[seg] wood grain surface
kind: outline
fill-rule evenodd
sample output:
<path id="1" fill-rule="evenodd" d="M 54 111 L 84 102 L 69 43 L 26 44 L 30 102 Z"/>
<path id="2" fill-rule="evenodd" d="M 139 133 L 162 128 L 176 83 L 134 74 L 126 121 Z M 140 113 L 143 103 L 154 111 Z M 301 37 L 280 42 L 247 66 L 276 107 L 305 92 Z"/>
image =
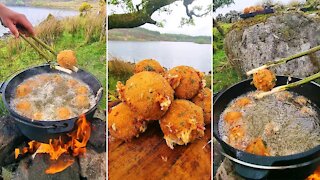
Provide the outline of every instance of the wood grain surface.
<path id="1" fill-rule="evenodd" d="M 211 135 L 210 125 L 206 126 L 205 135 L 202 139 L 199 139 L 190 144 L 181 146 L 177 145 L 173 150 L 167 146 L 160 128 L 158 122 L 155 122 L 149 125 L 147 130 L 145 133 L 141 134 L 139 138 L 135 138 L 130 142 L 125 142 L 109 138 L 108 143 L 108 178 L 111 180 L 124 180 L 128 179 L 137 180 L 143 179 L 144 180 L 156 180 L 160 179 L 169 180 L 190 180 L 188 179 L 197 180 L 211 180 L 211 172 L 212 167 L 211 158 L 211 144 L 209 143 Z"/>

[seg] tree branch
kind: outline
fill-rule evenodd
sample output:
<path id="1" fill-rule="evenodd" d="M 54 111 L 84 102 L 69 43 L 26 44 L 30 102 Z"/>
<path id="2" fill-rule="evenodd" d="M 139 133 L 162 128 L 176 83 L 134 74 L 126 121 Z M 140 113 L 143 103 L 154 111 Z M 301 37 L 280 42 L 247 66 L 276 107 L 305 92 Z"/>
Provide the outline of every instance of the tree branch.
<path id="1" fill-rule="evenodd" d="M 156 24 L 156 21 L 151 18 L 152 14 L 159 9 L 172 3 L 179 0 L 150 0 L 144 3 L 146 4 L 138 11 L 133 12 L 131 13 L 121 14 L 117 14 L 109 15 L 108 18 L 108 29 L 123 28 L 131 28 L 138 27 L 147 23 L 154 24 Z"/>

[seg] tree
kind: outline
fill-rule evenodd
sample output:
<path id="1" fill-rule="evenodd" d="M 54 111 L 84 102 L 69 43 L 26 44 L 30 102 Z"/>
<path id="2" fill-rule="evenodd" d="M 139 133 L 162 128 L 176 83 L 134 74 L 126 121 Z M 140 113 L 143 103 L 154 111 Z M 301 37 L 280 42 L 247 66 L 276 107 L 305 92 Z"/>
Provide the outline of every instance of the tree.
<path id="1" fill-rule="evenodd" d="M 216 10 L 216 9 L 221 8 L 225 6 L 227 6 L 235 2 L 233 1 L 235 0 L 214 0 L 213 3 L 213 12 L 217 11 Z M 224 32 L 220 25 L 219 24 L 215 19 L 214 17 L 213 20 L 213 27 L 216 27 L 219 32 L 222 36 L 224 36 Z"/>
<path id="2" fill-rule="evenodd" d="M 190 10 L 190 6 L 195 0 L 141 0 L 140 4 L 134 5 L 132 0 L 109 0 L 107 4 L 115 5 L 128 12 L 121 14 L 112 14 L 108 16 L 108 29 L 121 28 L 131 28 L 138 27 L 147 23 L 156 25 L 160 23 L 156 21 L 150 17 L 156 12 L 161 9 L 164 11 L 169 12 L 169 8 L 167 6 L 175 2 L 179 1 L 183 1 L 183 4 L 186 9 L 186 13 L 189 19 L 183 19 L 182 23 L 192 23 L 193 17 L 200 17 L 209 14 L 211 10 L 209 7 L 205 9 L 202 7 L 195 7 Z"/>

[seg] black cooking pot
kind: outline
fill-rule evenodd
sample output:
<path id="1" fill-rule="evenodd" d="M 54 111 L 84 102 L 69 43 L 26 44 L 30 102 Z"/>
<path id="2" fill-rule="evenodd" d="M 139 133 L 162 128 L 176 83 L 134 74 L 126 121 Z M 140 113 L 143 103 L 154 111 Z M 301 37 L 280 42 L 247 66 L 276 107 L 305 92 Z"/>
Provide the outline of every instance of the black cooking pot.
<path id="1" fill-rule="evenodd" d="M 218 125 L 220 116 L 230 102 L 239 96 L 251 91 L 256 90 L 254 86 L 250 84 L 253 79 L 249 79 L 238 83 L 227 89 L 219 94 L 214 101 L 214 136 L 221 145 L 223 150 L 221 153 L 227 158 L 231 160 L 234 164 L 235 170 L 239 175 L 247 179 L 304 179 L 313 172 L 320 163 L 320 145 L 305 152 L 287 156 L 261 156 L 248 153 L 234 148 L 223 141 L 219 135 Z M 310 100 L 315 106 L 320 107 L 320 85 L 313 82 L 294 88 L 289 90 L 304 96 Z M 285 76 L 277 76 L 277 86 L 287 84 L 289 78 Z M 299 78 L 291 78 L 290 82 L 294 82 L 300 80 Z"/>
<path id="2" fill-rule="evenodd" d="M 76 121 L 78 120 L 78 117 L 73 118 L 64 120 L 54 121 L 33 121 L 29 118 L 20 115 L 11 108 L 10 103 L 13 94 L 14 94 L 16 87 L 26 79 L 31 77 L 37 75 L 44 73 L 65 73 L 60 71 L 53 69 L 47 64 L 43 65 L 29 68 L 20 72 L 15 75 L 9 80 L 5 82 L 0 85 L 0 93 L 2 93 L 2 99 L 6 108 L 15 121 L 17 125 L 21 132 L 31 140 L 35 140 L 39 142 L 48 143 L 49 139 L 58 138 L 59 136 L 63 136 L 74 129 Z M 102 97 L 102 86 L 100 82 L 90 73 L 80 69 L 75 73 L 69 75 L 73 77 L 82 81 L 87 84 L 92 91 L 96 96 L 97 100 L 95 106 L 90 109 L 84 114 L 89 121 L 92 118 Z"/>

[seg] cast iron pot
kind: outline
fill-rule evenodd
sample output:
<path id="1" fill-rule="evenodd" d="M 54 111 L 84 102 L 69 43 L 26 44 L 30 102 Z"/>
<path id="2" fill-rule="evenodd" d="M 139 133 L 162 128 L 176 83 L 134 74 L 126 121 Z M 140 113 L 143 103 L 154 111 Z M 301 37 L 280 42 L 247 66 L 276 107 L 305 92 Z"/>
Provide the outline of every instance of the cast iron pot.
<path id="1" fill-rule="evenodd" d="M 0 85 L 0 93 L 2 93 L 2 99 L 6 108 L 15 121 L 16 124 L 22 133 L 31 140 L 35 140 L 39 142 L 48 143 L 50 139 L 57 138 L 60 136 L 65 136 L 67 132 L 69 132 L 73 130 L 78 117 L 73 118 L 64 120 L 54 121 L 33 121 L 29 118 L 20 115 L 16 112 L 10 107 L 10 102 L 11 98 L 15 91 L 16 87 L 26 79 L 31 77 L 37 75 L 44 73 L 65 73 L 60 71 L 53 69 L 47 64 L 43 65 L 29 68 L 20 72 L 15 75 L 9 80 L 5 82 Z M 91 89 L 94 95 L 97 95 L 97 101 L 94 107 L 93 107 L 86 112 L 85 115 L 88 120 L 92 118 L 102 97 L 102 86 L 100 82 L 90 73 L 80 69 L 77 73 L 72 73 L 70 76 L 81 80 L 88 85 Z"/>
<path id="2" fill-rule="evenodd" d="M 239 175 L 247 179 L 304 179 L 313 172 L 320 163 L 320 145 L 314 148 L 304 152 L 287 156 L 261 156 L 248 153 L 234 148 L 223 141 L 219 135 L 218 125 L 220 116 L 224 110 L 231 101 L 239 96 L 256 89 L 251 83 L 252 79 L 248 79 L 238 83 L 218 94 L 214 101 L 214 136 L 221 145 L 222 149 L 221 153 L 227 158 L 231 160 L 234 164 L 235 170 Z M 316 107 L 320 107 L 320 85 L 313 82 L 289 90 L 304 96 L 310 100 Z M 277 86 L 286 84 L 289 78 L 285 76 L 277 76 Z M 299 78 L 291 78 L 290 82 L 294 82 L 300 80 Z"/>

